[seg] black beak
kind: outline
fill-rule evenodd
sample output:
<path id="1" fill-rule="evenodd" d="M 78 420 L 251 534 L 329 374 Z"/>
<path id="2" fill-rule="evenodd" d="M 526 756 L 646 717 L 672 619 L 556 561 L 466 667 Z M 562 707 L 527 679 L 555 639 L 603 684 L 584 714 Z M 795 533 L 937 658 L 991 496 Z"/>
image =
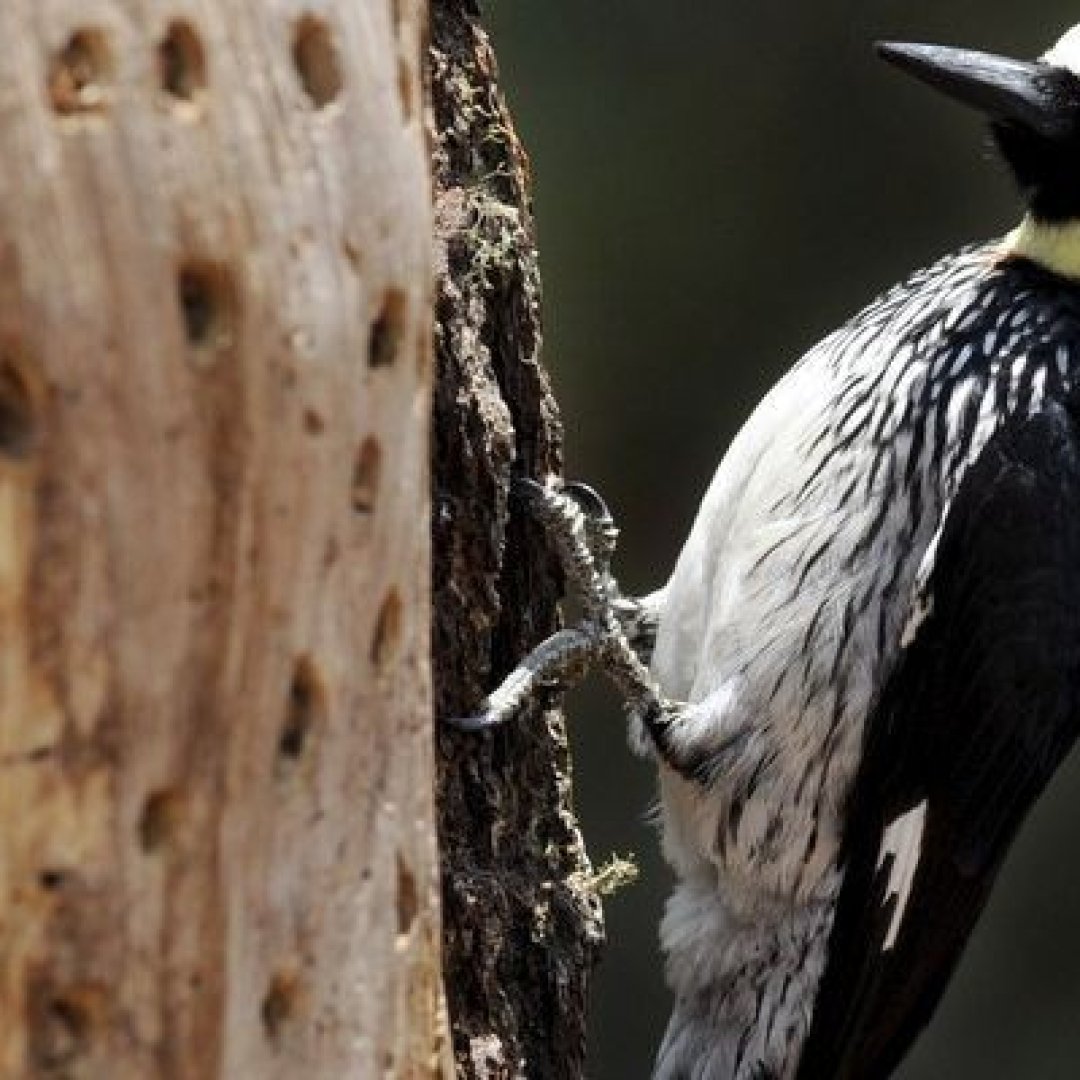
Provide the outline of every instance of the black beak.
<path id="1" fill-rule="evenodd" d="M 994 121 L 1019 123 L 1050 139 L 1062 136 L 1068 126 L 1059 93 L 1055 91 L 1054 80 L 1047 75 L 1055 70 L 1045 63 L 1020 61 L 991 54 L 944 46 L 900 43 L 877 43 L 876 48 L 882 58 L 953 98 L 976 109 Z"/>

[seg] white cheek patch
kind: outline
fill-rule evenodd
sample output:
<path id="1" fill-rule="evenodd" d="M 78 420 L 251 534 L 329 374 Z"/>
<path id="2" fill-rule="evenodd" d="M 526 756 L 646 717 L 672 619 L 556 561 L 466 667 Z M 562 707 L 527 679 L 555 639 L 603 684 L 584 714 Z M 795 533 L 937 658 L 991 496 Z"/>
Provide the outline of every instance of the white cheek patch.
<path id="1" fill-rule="evenodd" d="M 926 818 L 927 804 L 926 799 L 891 823 L 884 832 L 877 867 L 881 868 L 887 857 L 892 856 L 885 901 L 895 897 L 896 901 L 882 951 L 889 951 L 894 947 L 908 902 L 919 861 Z"/>
<path id="2" fill-rule="evenodd" d="M 1066 68 L 1076 74 L 1080 74 L 1080 25 L 1069 30 L 1064 35 L 1041 59 L 1055 66 Z"/>

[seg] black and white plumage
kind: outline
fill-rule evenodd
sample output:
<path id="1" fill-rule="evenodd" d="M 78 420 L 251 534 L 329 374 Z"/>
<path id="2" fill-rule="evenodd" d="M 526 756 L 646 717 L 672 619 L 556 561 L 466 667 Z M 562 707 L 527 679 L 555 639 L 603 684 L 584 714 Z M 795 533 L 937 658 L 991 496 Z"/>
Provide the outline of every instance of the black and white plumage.
<path id="1" fill-rule="evenodd" d="M 1080 732 L 1080 29 L 1034 64 L 933 46 L 885 46 L 885 57 L 985 114 L 1029 204 L 1023 224 L 1005 238 L 949 256 L 894 288 L 809 352 L 765 398 L 726 452 L 667 586 L 635 606 L 622 607 L 603 558 L 590 570 L 584 505 L 549 489 L 547 525 L 565 521 L 564 562 L 592 598 L 585 623 L 533 655 L 467 726 L 480 728 L 507 718 L 544 673 L 586 659 L 605 663 L 638 708 L 637 736 L 659 762 L 664 852 L 679 878 L 660 929 L 675 1006 L 656 1064 L 656 1080 L 878 1080 L 889 1075 L 933 1011 L 956 964 L 1016 830 Z M 649 673 L 633 655 L 633 634 L 656 621 Z"/>
<path id="2" fill-rule="evenodd" d="M 1012 833 L 1075 737 L 1080 721 L 1080 411 L 1074 385 L 1080 377 L 1080 289 L 992 245 L 952 257 L 898 287 L 812 351 L 772 393 L 729 451 L 663 598 L 653 671 L 664 692 L 691 705 L 672 734 L 681 769 L 662 765 L 665 851 L 681 877 L 662 932 L 678 1003 L 660 1059 L 659 1077 L 883 1077 L 931 1009 L 962 948 Z M 913 995 L 906 1017 L 899 988 Z"/>
<path id="3" fill-rule="evenodd" d="M 673 575 L 658 599 L 659 628 L 651 669 L 663 694 L 688 704 L 672 724 L 660 762 L 665 852 L 680 878 L 660 931 L 677 1003 L 656 1063 L 659 1080 L 874 1080 L 890 1073 L 936 1007 L 1018 826 L 1080 731 L 1080 287 L 1071 277 L 1080 252 L 1080 229 L 1059 189 L 1080 147 L 1080 48 L 1073 34 L 1040 66 L 921 46 L 894 48 L 892 58 L 992 115 L 1002 148 L 1029 193 L 1032 213 L 1010 237 L 945 259 L 898 286 L 812 350 L 769 394 L 736 439 L 717 472 Z M 1033 132 L 1010 112 L 1019 96 L 1027 108 L 1054 111 L 1052 134 Z M 1053 167 L 1054 199 L 1050 200 L 1024 154 L 1033 142 Z M 1064 165 L 1042 143 L 1062 139 Z M 1071 203 L 1080 219 L 1079 169 Z"/>

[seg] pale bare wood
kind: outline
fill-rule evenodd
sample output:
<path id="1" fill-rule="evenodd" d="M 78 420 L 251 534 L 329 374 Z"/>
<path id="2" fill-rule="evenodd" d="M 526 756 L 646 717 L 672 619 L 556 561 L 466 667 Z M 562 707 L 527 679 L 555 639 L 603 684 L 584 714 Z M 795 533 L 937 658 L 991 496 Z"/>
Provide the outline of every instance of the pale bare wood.
<path id="1" fill-rule="evenodd" d="M 127 1079 L 437 1076 L 447 1062 L 439 970 L 428 661 L 428 480 L 430 193 L 420 116 L 420 0 L 6 0 L 0 7 L 0 1075 Z"/>

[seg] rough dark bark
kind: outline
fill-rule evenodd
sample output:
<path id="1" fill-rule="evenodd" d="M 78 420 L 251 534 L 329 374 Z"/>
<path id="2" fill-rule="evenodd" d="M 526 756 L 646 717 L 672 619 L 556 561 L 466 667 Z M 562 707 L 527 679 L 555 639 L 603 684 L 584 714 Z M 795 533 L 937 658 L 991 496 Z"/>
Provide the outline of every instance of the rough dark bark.
<path id="1" fill-rule="evenodd" d="M 473 3 L 437 0 L 432 6 L 431 82 L 438 266 L 433 496 L 435 709 L 439 718 L 469 711 L 526 650 L 555 627 L 558 576 L 508 491 L 513 473 L 537 476 L 559 470 L 559 422 L 547 378 L 539 364 L 539 282 L 529 199 L 527 163 L 498 90 L 493 56 Z M 585 851 L 570 809 L 566 737 L 559 714 L 549 710 L 483 738 L 440 731 L 438 792 L 443 873 L 444 968 L 459 1074 L 468 1077 L 574 1078 L 583 1075 L 586 991 L 603 930 Z"/>

